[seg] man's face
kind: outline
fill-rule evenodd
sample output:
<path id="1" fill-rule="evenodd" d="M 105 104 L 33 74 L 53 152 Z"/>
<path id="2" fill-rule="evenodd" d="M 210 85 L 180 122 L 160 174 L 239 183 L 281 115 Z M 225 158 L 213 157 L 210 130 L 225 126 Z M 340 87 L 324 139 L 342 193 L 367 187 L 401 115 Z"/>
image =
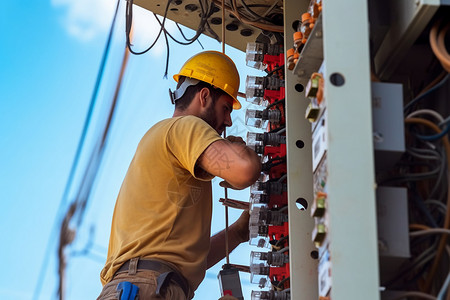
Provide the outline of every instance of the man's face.
<path id="1" fill-rule="evenodd" d="M 228 127 L 232 125 L 231 115 L 233 99 L 227 94 L 222 94 L 216 101 L 214 105 L 211 97 L 209 100 L 209 103 L 205 113 L 200 117 L 220 134 L 224 131 L 225 127 Z"/>

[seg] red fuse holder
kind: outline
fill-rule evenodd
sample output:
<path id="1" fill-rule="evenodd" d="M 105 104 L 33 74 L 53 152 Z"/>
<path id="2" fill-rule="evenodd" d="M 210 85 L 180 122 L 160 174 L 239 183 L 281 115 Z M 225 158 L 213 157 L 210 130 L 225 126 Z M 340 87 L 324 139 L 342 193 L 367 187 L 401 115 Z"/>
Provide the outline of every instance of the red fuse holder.
<path id="1" fill-rule="evenodd" d="M 267 90 L 269 89 L 264 90 L 264 99 L 268 100 L 269 104 L 271 104 L 279 100 L 281 100 L 285 98 L 285 87 L 280 87 L 279 90 Z"/>
<path id="2" fill-rule="evenodd" d="M 269 277 L 273 285 L 275 285 L 280 289 L 285 289 L 290 287 L 289 281 L 288 279 L 290 275 L 289 268 L 289 264 L 285 264 L 285 266 L 281 267 L 270 267 L 270 272 Z"/>
<path id="3" fill-rule="evenodd" d="M 270 238 L 270 240 L 277 240 L 277 241 L 286 236 L 288 236 L 289 232 L 288 226 L 288 222 L 284 222 L 282 226 L 268 226 L 268 235 Z"/>

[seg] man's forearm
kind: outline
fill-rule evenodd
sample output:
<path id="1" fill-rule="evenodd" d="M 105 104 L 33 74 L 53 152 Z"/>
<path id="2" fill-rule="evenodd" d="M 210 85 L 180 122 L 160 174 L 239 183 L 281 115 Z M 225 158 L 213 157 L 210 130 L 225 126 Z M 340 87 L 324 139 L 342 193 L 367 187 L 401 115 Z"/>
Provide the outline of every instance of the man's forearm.
<path id="1" fill-rule="evenodd" d="M 221 260 L 226 256 L 225 235 L 225 230 L 223 230 L 211 237 L 210 242 L 210 250 L 207 259 L 207 269 L 213 266 Z M 232 224 L 229 228 L 228 233 L 228 241 L 229 253 L 241 243 L 247 240 L 242 236 L 237 229 L 236 224 Z"/>

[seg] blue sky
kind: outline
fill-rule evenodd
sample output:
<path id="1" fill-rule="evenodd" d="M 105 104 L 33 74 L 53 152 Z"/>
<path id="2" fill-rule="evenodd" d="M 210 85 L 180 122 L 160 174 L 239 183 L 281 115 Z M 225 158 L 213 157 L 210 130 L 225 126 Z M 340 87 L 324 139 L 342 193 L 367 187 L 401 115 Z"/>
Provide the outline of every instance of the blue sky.
<path id="1" fill-rule="evenodd" d="M 115 0 L 43 0 L 33 1 L 15 0 L 3 2 L 0 12 L 1 53 L 0 72 L 0 141 L 0 225 L 2 245 L 0 249 L 4 269 L 0 274 L 0 299 L 55 299 L 57 283 L 55 259 L 57 236 L 51 234 L 52 230 L 85 120 L 114 10 Z M 173 109 L 168 98 L 168 87 L 174 88 L 175 84 L 171 77 L 188 57 L 202 50 L 198 43 L 186 47 L 171 42 L 169 78 L 163 79 L 165 64 L 165 43 L 160 43 L 146 55 L 130 57 L 117 109 L 108 137 L 106 149 L 82 223 L 77 231 L 74 243 L 67 249 L 66 299 L 95 299 L 101 289 L 99 274 L 105 259 L 114 202 L 124 175 L 138 142 L 147 129 L 159 120 L 171 116 Z M 122 1 L 111 49 L 84 152 L 82 153 L 80 168 L 86 161 L 86 156 L 96 136 L 96 126 L 101 123 L 100 113 L 110 100 L 119 68 L 124 45 L 124 12 Z M 154 17 L 135 8 L 135 45 L 137 50 L 142 50 L 153 41 L 155 24 L 149 21 Z M 219 286 L 216 278 L 222 262 L 207 272 L 207 276 L 197 292 L 196 299 L 213 299 L 219 296 Z M 246 73 L 261 74 L 245 66 L 245 54 L 227 46 L 226 51 L 235 61 L 241 74 L 241 91 L 244 91 Z M 213 233 L 224 228 L 224 210 L 217 199 L 223 196 L 223 189 L 215 187 L 214 195 Z M 232 254 L 231 263 L 248 264 L 251 247 L 244 245 Z M 242 122 L 247 104 L 244 100 L 242 111 L 233 113 L 235 126 L 228 133 L 246 133 Z M 50 238 L 51 253 L 38 294 L 36 287 Z M 200 37 L 205 50 L 221 50 L 221 44 L 206 37 Z M 241 275 L 245 296 L 249 299 L 250 290 L 258 287 L 248 284 L 248 276 Z M 248 190 L 239 192 L 231 191 L 229 197 L 248 200 Z M 89 240 L 93 244 L 85 255 L 76 255 L 87 246 Z M 230 209 L 232 221 L 240 213 Z M 168 24 L 173 33 L 174 26 Z M 220 180 L 213 180 L 216 186 Z"/>

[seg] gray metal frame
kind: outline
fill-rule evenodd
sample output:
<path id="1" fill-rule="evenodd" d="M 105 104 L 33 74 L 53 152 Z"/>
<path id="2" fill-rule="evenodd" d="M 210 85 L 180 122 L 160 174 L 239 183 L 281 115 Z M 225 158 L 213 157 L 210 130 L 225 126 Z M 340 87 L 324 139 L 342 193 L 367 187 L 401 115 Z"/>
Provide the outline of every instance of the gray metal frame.
<path id="1" fill-rule="evenodd" d="M 317 267 L 318 261 L 311 257 L 311 252 L 317 250 L 311 240 L 311 233 L 314 227 L 314 221 L 308 213 L 313 200 L 312 160 L 311 147 L 311 125 L 303 116 L 309 102 L 305 97 L 304 93 L 297 92 L 294 87 L 300 82 L 298 77 L 291 71 L 286 69 L 286 119 L 287 151 L 289 231 L 290 275 L 291 299 L 300 299 L 309 300 L 318 298 L 318 281 Z M 288 0 L 284 2 L 285 49 L 291 48 L 293 32 L 292 22 L 301 18 L 300 13 L 307 10 L 309 1 Z M 296 202 L 298 198 L 303 198 L 309 203 L 307 211 L 302 211 L 297 208 Z M 297 147 L 297 141 L 301 141 L 305 144 L 303 148 Z"/>
<path id="2" fill-rule="evenodd" d="M 368 12 L 367 1 L 349 0 L 344 3 L 340 1 L 324 1 L 323 8 L 324 56 L 326 65 L 324 77 L 326 82 L 325 97 L 327 102 L 328 144 L 328 210 L 330 227 L 328 231 L 332 264 L 332 280 L 331 299 L 336 300 L 346 300 L 359 299 L 374 300 L 379 298 L 378 248 L 377 243 L 375 189 L 372 128 Z M 341 86 L 331 84 L 331 77 L 337 73 L 344 77 L 345 83 Z M 352 12 L 350 18 L 349 7 Z"/>
<path id="3" fill-rule="evenodd" d="M 332 300 L 350 300 L 355 299 L 379 300 L 379 290 L 374 167 L 371 114 L 371 100 L 368 14 L 367 1 L 349 0 L 347 1 L 323 1 L 323 48 L 325 61 L 325 89 L 328 144 L 327 158 L 328 164 L 328 206 L 329 226 L 327 235 L 330 242 L 332 273 L 332 283 L 331 296 Z M 305 77 L 318 69 L 309 70 L 305 63 L 304 68 L 296 66 L 293 72 L 286 70 L 286 98 L 289 214 L 291 281 L 291 299 L 317 299 L 317 261 L 311 260 L 310 253 L 315 249 L 311 241 L 311 233 L 315 223 L 308 213 L 297 210 L 296 203 L 297 198 L 305 198 L 310 205 L 313 201 L 312 180 L 311 143 L 311 124 L 303 117 L 309 101 L 303 94 L 295 91 L 294 85 L 301 82 L 305 86 Z M 292 41 L 292 21 L 300 18 L 302 12 L 306 11 L 309 0 L 298 4 L 296 0 L 285 0 L 285 47 L 290 49 Z M 330 79 L 332 75 L 336 77 L 343 76 L 345 82 L 342 86 L 333 85 Z M 306 146 L 300 150 L 296 144 L 296 140 L 302 140 Z M 312 38 L 322 38 L 321 32 Z"/>

